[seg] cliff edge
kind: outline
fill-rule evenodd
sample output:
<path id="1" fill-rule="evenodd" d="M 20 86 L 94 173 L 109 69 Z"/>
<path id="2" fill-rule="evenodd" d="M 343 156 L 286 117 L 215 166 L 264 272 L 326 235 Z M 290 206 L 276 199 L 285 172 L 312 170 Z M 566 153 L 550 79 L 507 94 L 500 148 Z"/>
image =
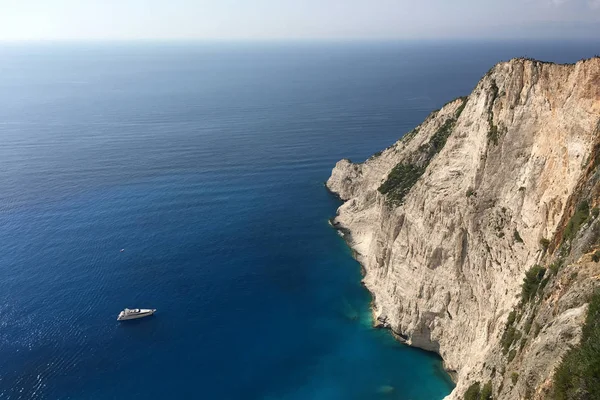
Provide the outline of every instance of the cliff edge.
<path id="1" fill-rule="evenodd" d="M 390 147 L 360 164 L 341 159 L 336 165 L 326 186 L 345 200 L 332 224 L 343 232 L 365 272 L 364 283 L 373 295 L 373 314 L 377 325 L 387 327 L 408 344 L 439 353 L 458 385 L 448 399 L 458 399 L 477 382 L 487 385 L 497 399 L 546 398 L 551 391 L 553 374 L 563 355 L 579 342 L 589 300 L 600 274 L 600 266 L 590 258 L 598 243 L 593 208 L 598 202 L 596 170 L 600 137 L 600 58 L 594 58 L 571 65 L 560 65 L 519 58 L 496 65 L 481 80 L 469 96 L 451 101 Z M 529 300 L 522 286 L 534 267 L 547 271 L 558 263 L 562 264 L 538 279 L 546 279 Z M 564 233 L 582 201 L 586 201 L 588 215 L 575 232 Z M 514 335 L 508 345 L 507 330 Z"/>

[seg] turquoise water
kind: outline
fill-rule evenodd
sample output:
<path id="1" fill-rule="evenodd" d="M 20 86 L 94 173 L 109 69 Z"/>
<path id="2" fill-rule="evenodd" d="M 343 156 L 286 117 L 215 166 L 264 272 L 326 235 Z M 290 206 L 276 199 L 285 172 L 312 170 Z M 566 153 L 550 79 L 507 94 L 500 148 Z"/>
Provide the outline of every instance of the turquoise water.
<path id="1" fill-rule="evenodd" d="M 360 285 L 360 268 L 341 239 L 326 223 L 340 204 L 323 186 L 335 162 L 345 156 L 359 161 L 392 143 L 451 98 L 466 94 L 495 61 L 523 54 L 569 62 L 597 52 L 595 44 L 412 44 L 408 43 L 316 44 L 85 44 L 3 45 L 0 49 L 0 306 L 0 399 L 153 399 L 176 398 L 231 399 L 441 399 L 453 388 L 437 356 L 398 344 L 386 331 L 371 329 L 368 292 Z M 155 317 L 129 323 L 116 323 L 116 314 L 125 307 L 157 307 Z"/>

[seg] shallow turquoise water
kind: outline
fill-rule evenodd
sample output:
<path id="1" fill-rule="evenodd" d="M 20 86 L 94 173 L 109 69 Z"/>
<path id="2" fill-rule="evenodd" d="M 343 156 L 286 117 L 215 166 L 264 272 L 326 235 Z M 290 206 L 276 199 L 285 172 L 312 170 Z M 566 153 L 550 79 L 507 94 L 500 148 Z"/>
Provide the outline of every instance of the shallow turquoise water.
<path id="1" fill-rule="evenodd" d="M 327 223 L 340 203 L 322 187 L 336 161 L 344 156 L 360 160 L 392 143 L 448 100 L 467 93 L 496 60 L 518 55 L 575 60 L 595 51 L 595 45 L 483 44 L 200 44 L 139 44 L 3 45 L 0 55 L 0 244 L 0 398 L 23 399 L 203 398 L 208 399 L 440 399 L 453 388 L 437 356 L 398 344 L 386 331 L 371 329 L 368 292 L 360 285 L 360 269 L 343 241 Z M 157 307 L 156 317 L 125 324 L 115 322 L 116 314 L 124 307 Z"/>

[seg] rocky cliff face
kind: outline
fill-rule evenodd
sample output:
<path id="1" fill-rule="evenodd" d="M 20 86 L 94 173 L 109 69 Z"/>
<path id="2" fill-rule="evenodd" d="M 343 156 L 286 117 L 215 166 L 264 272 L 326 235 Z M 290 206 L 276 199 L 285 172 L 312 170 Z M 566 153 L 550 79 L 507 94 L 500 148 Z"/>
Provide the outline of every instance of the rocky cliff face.
<path id="1" fill-rule="evenodd" d="M 576 345 L 585 316 L 587 295 L 594 285 L 585 280 L 600 272 L 585 254 L 595 244 L 595 238 L 574 256 L 570 245 L 560 262 L 582 267 L 581 277 L 575 278 L 565 269 L 556 274 L 534 309 L 519 305 L 524 274 L 535 264 L 550 263 L 557 255 L 567 222 L 584 194 L 590 197 L 600 117 L 600 59 L 596 58 L 571 65 L 558 65 L 517 58 L 497 65 L 480 81 L 470 96 L 452 101 L 390 147 L 361 164 L 338 161 L 326 186 L 345 200 L 332 224 L 342 231 L 365 271 L 364 282 L 373 295 L 373 312 L 376 323 L 389 328 L 409 344 L 440 353 L 458 385 L 449 398 L 458 400 L 474 381 L 491 382 L 495 398 L 543 397 L 557 363 L 570 344 Z M 515 354 L 507 354 L 505 335 L 509 315 L 514 309 L 519 317 L 518 326 L 528 323 L 530 336 L 524 335 L 510 348 Z"/>

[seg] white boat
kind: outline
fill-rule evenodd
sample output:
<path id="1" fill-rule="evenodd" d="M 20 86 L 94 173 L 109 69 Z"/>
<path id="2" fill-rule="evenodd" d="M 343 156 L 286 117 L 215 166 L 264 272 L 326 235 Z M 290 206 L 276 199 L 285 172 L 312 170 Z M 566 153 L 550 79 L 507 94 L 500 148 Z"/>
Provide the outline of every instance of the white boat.
<path id="1" fill-rule="evenodd" d="M 153 315 L 156 311 L 156 309 L 130 309 L 126 308 L 120 312 L 117 318 L 118 322 L 119 321 L 142 318 Z"/>

